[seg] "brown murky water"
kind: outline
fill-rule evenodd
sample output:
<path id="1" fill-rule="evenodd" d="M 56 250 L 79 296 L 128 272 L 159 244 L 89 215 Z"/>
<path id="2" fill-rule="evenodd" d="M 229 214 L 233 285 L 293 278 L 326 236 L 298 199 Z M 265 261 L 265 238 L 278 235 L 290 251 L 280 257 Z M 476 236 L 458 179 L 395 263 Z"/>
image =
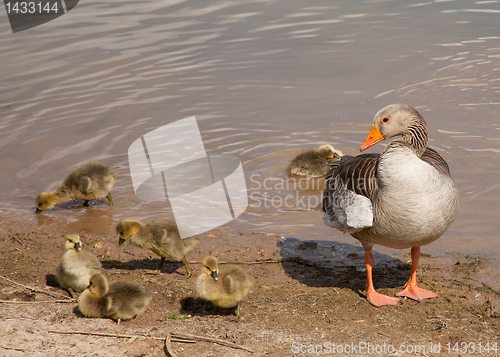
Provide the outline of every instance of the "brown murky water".
<path id="1" fill-rule="evenodd" d="M 51 220 L 56 224 L 73 224 L 113 234 L 113 226 L 120 218 L 133 217 L 148 220 L 172 215 L 168 203 L 147 203 L 135 197 L 128 168 L 127 149 L 134 140 L 158 127 L 195 114 L 207 152 L 237 155 L 243 164 L 251 206 L 228 227 L 243 231 L 263 231 L 303 240 L 336 241 L 357 244 L 354 239 L 323 225 L 321 213 L 311 209 L 319 203 L 322 181 L 300 183 L 288 180 L 284 172 L 288 160 L 298 151 L 328 142 L 348 154 L 355 154 L 368 133 L 375 111 L 390 103 L 403 102 L 416 107 L 428 121 L 431 145 L 448 161 L 461 193 L 461 208 L 454 224 L 439 240 L 424 249 L 433 255 L 461 252 L 487 255 L 493 267 L 499 267 L 500 158 L 500 33 L 498 25 L 499 1 L 437 1 L 422 3 L 414 1 L 296 1 L 205 1 L 180 0 L 151 2 L 83 1 L 70 13 L 44 25 L 13 34 L 2 11 L 0 29 L 0 189 L 2 214 L 34 222 Z M 119 179 L 113 191 L 116 207 L 110 209 L 103 203 L 87 209 L 76 205 L 34 216 L 34 199 L 41 190 L 55 188 L 73 166 L 96 158 L 118 168 Z M 370 150 L 383 151 L 383 143 Z"/>

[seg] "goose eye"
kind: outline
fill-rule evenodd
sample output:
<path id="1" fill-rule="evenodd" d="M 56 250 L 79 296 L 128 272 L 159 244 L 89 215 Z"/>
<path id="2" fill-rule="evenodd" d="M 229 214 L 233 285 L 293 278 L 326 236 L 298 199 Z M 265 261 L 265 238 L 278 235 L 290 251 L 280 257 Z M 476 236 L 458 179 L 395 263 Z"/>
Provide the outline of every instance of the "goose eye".
<path id="1" fill-rule="evenodd" d="M 389 121 L 389 118 L 387 117 L 385 117 L 381 120 L 385 123 Z"/>

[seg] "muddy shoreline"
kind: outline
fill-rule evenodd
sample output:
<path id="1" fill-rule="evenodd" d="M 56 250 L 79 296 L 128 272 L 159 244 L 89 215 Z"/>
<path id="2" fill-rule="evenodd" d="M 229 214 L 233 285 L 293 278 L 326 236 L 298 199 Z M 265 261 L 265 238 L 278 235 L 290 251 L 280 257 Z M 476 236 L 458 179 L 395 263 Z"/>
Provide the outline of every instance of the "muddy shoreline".
<path id="1" fill-rule="evenodd" d="M 154 292 L 154 300 L 143 316 L 119 324 L 107 319 L 86 319 L 80 315 L 75 303 L 55 303 L 56 298 L 15 284 L 5 279 L 0 279 L 0 300 L 9 301 L 0 303 L 0 318 L 2 325 L 0 347 L 4 356 L 28 355 L 33 356 L 57 355 L 62 356 L 166 356 L 163 338 L 170 332 L 194 334 L 231 342 L 251 349 L 255 353 L 207 342 L 185 343 L 171 342 L 172 348 L 178 356 L 283 356 L 316 355 L 312 348 L 321 348 L 324 355 L 334 355 L 333 344 L 339 348 L 358 347 L 350 354 L 365 355 L 372 352 L 358 348 L 373 346 L 375 354 L 406 355 L 399 350 L 401 346 L 425 346 L 420 355 L 450 355 L 455 343 L 468 342 L 467 348 L 497 344 L 500 327 L 500 293 L 478 280 L 478 274 L 488 268 L 488 261 L 476 256 L 454 256 L 448 261 L 424 255 L 419 268 L 419 284 L 438 293 L 438 298 L 421 302 L 402 300 L 397 306 L 376 308 L 365 300 L 365 277 L 361 247 L 347 244 L 304 242 L 295 239 L 259 233 L 241 233 L 226 228 L 210 232 L 188 256 L 196 275 L 186 281 L 179 279 L 184 272 L 182 264 L 173 262 L 165 265 L 162 276 L 146 274 L 150 270 L 155 269 L 159 260 L 154 254 L 129 245 L 119 247 L 115 235 L 95 233 L 99 228 L 89 229 L 79 229 L 84 247 L 98 256 L 103 265 L 104 274 L 111 280 L 130 279 L 145 285 Z M 49 220 L 40 225 L 1 217 L 3 222 L 0 231 L 0 275 L 18 283 L 60 296 L 66 293 L 56 285 L 53 276 L 55 267 L 63 251 L 63 235 L 74 226 Z M 256 279 L 256 284 L 241 307 L 242 320 L 238 322 L 231 309 L 218 309 L 197 299 L 194 286 L 200 267 L 199 263 L 207 254 L 214 254 L 223 262 L 248 262 L 248 270 Z M 397 257 L 377 253 L 374 274 L 375 285 L 380 292 L 391 295 L 399 291 L 408 278 L 410 267 L 405 256 Z M 144 336 L 149 337 L 123 338 L 86 335 L 63 335 L 49 331 L 75 331 Z M 482 355 L 499 355 L 493 349 L 488 353 L 483 350 Z M 392 345 L 396 350 L 386 350 Z"/>

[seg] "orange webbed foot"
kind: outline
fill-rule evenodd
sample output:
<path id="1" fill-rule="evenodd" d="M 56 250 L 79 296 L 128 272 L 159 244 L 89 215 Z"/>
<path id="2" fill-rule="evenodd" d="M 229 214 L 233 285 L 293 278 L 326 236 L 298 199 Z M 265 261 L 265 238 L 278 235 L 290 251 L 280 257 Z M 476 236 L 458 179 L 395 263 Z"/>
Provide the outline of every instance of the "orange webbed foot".
<path id="1" fill-rule="evenodd" d="M 383 306 L 386 305 L 395 305 L 398 303 L 399 299 L 395 297 L 392 297 L 378 293 L 374 291 L 367 294 L 367 300 L 373 305 L 377 307 Z"/>
<path id="2" fill-rule="evenodd" d="M 428 290 L 420 288 L 416 285 L 412 285 L 406 284 L 405 289 L 395 295 L 402 297 L 406 297 L 415 300 L 420 301 L 424 299 L 433 298 L 437 297 L 437 294 Z"/>

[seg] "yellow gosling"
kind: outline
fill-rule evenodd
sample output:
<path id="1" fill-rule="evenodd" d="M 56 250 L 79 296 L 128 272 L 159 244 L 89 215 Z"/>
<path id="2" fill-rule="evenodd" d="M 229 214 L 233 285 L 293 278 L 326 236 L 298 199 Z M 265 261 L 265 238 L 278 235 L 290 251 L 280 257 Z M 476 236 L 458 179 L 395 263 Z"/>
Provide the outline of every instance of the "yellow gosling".
<path id="1" fill-rule="evenodd" d="M 66 251 L 62 256 L 60 261 L 56 269 L 56 278 L 60 286 L 68 291 L 71 296 L 74 297 L 74 291 L 80 292 L 86 289 L 89 283 L 90 277 L 101 272 L 101 263 L 95 255 L 82 249 L 79 235 L 74 233 L 70 233 L 65 236 L 65 245 Z"/>
<path id="2" fill-rule="evenodd" d="M 199 297 L 212 303 L 217 306 L 225 308 L 237 307 L 236 312 L 236 316 L 240 317 L 240 303 L 249 292 L 253 284 L 253 279 L 241 266 L 235 265 L 224 265 L 218 268 L 218 262 L 216 258 L 212 256 L 208 256 L 203 260 L 202 273 L 198 278 L 196 284 L 196 290 Z"/>
<path id="3" fill-rule="evenodd" d="M 325 176 L 330 169 L 327 165 L 334 161 L 339 161 L 341 156 L 343 155 L 341 151 L 334 149 L 334 147 L 330 145 L 322 145 L 316 150 L 307 150 L 299 154 L 294 158 L 291 161 L 287 169 L 287 174 L 290 175 L 314 177 L 320 177 Z"/>
<path id="4" fill-rule="evenodd" d="M 123 219 L 118 224 L 116 228 L 117 235 L 119 236 L 119 244 L 122 245 L 125 241 L 130 240 L 133 244 L 142 248 L 149 249 L 161 257 L 157 273 L 161 274 L 165 259 L 183 262 L 187 272 L 185 279 L 193 275 L 185 256 L 199 241 L 198 235 L 186 238 L 181 238 L 179 232 L 177 225 L 174 220 L 161 220 L 153 221 L 145 225 L 140 221 L 133 219 Z"/>
<path id="5" fill-rule="evenodd" d="M 131 282 L 119 281 L 109 284 L 105 276 L 101 274 L 97 274 L 92 276 L 88 287 L 80 296 L 78 300 L 78 308 L 85 317 L 94 318 L 110 318 L 120 323 L 121 320 L 128 320 L 136 317 L 144 312 L 151 301 L 152 297 L 152 293 L 139 285 Z"/>
<path id="6" fill-rule="evenodd" d="M 64 182 L 54 191 L 40 193 L 36 199 L 36 213 L 53 208 L 56 204 L 71 201 L 77 199 L 85 199 L 84 206 L 88 206 L 88 201 L 107 197 L 110 206 L 113 206 L 113 203 L 110 192 L 116 180 L 116 176 L 108 166 L 100 162 L 94 161 L 77 167 L 70 172 Z"/>

